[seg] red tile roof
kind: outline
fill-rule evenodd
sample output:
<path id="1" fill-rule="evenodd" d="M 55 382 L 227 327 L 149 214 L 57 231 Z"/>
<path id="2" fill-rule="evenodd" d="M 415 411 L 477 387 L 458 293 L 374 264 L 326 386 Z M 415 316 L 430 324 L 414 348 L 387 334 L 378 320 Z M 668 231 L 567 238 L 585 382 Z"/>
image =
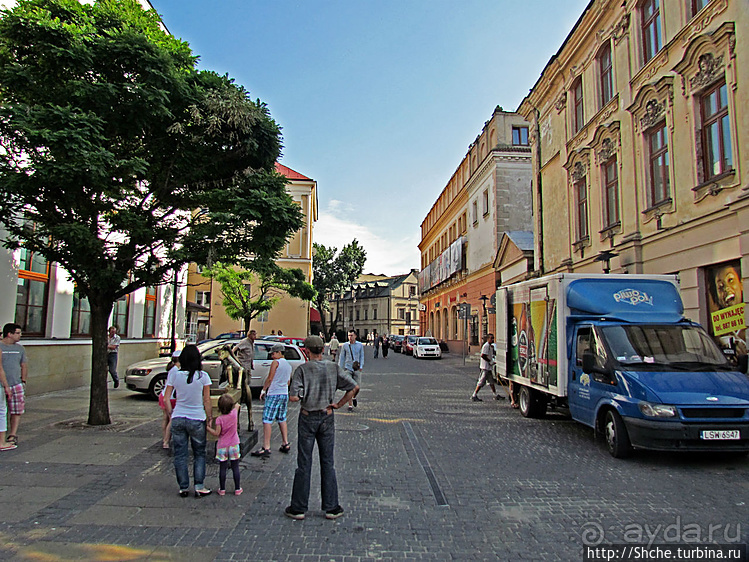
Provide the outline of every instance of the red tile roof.
<path id="1" fill-rule="evenodd" d="M 275 164 L 275 168 L 277 172 L 291 180 L 304 180 L 313 181 L 312 179 L 305 176 L 280 163 L 276 162 Z"/>

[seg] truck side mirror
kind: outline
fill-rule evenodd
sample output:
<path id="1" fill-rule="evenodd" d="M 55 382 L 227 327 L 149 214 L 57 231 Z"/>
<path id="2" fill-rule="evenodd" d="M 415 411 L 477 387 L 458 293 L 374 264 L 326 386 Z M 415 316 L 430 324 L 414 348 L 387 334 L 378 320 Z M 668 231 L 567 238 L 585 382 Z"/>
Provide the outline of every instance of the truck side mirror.
<path id="1" fill-rule="evenodd" d="M 747 374 L 749 367 L 749 355 L 743 354 L 737 355 L 738 366 L 738 370 L 743 373 Z"/>
<path id="2" fill-rule="evenodd" d="M 592 353 L 588 352 L 584 352 L 582 358 L 582 369 L 584 373 L 589 374 L 599 371 L 596 365 L 595 357 Z"/>

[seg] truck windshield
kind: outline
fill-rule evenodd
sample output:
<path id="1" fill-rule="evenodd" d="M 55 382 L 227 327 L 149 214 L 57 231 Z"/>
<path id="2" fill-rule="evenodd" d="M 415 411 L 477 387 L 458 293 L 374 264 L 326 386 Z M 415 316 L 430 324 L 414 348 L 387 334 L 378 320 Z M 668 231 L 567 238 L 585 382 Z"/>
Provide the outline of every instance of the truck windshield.
<path id="1" fill-rule="evenodd" d="M 654 369 L 666 367 L 677 369 L 700 370 L 710 370 L 716 368 L 730 368 L 729 363 L 710 337 L 700 328 L 689 325 L 618 325 L 601 327 L 601 331 L 608 344 L 613 356 L 621 366 L 637 365 L 639 367 L 651 365 Z"/>

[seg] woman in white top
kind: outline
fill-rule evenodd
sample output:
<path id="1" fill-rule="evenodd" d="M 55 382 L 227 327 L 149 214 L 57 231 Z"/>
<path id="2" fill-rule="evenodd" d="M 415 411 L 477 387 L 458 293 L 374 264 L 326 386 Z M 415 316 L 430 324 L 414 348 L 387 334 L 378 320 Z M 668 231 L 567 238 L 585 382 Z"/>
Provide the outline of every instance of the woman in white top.
<path id="1" fill-rule="evenodd" d="M 167 413 L 171 415 L 172 442 L 174 449 L 174 465 L 181 498 L 189 496 L 188 439 L 192 446 L 194 460 L 193 469 L 195 496 L 200 497 L 210 494 L 211 490 L 204 487 L 206 467 L 206 423 L 210 421 L 212 407 L 210 397 L 211 377 L 203 370 L 200 352 L 195 345 L 188 345 L 182 351 L 180 357 L 181 370 L 171 370 L 167 377 L 167 385 L 165 391 L 165 406 Z M 174 390 L 177 394 L 176 403 L 173 413 L 170 400 Z"/>

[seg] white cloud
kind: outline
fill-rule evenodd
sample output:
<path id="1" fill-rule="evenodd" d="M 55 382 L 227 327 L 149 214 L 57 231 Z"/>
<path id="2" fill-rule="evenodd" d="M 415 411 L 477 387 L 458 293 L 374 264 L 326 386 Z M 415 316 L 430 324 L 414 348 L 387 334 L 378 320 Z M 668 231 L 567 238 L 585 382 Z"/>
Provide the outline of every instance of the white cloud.
<path id="1" fill-rule="evenodd" d="M 348 217 L 355 217 L 360 210 L 354 210 L 349 204 L 333 199 L 324 211 L 320 212 L 314 228 L 314 242 L 330 247 L 335 247 L 339 250 L 355 238 L 366 251 L 365 273 L 383 274 L 391 276 L 408 272 L 413 268 L 419 268 L 420 258 L 418 247 L 419 238 L 417 234 L 409 235 L 387 239 L 374 233 L 371 228 L 348 219 Z"/>

